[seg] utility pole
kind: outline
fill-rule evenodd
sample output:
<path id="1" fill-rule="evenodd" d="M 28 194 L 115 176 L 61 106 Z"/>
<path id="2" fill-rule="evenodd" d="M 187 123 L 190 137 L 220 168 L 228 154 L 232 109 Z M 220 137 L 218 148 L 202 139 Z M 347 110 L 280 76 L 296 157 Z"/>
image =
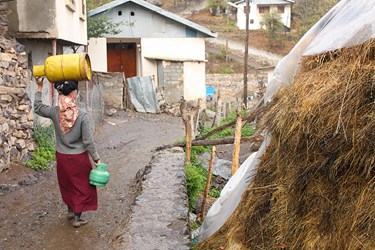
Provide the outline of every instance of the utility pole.
<path id="1" fill-rule="evenodd" d="M 245 44 L 244 63 L 244 77 L 243 96 L 243 102 L 246 110 L 247 106 L 247 94 L 248 76 L 248 54 L 249 36 L 249 11 L 250 9 L 249 4 L 250 0 L 246 0 L 246 24 L 246 29 Z"/>
<path id="2" fill-rule="evenodd" d="M 227 6 L 226 11 L 226 46 L 225 51 L 226 59 L 226 63 L 228 63 L 229 59 L 228 41 L 229 25 L 229 12 L 230 14 L 229 6 Z"/>

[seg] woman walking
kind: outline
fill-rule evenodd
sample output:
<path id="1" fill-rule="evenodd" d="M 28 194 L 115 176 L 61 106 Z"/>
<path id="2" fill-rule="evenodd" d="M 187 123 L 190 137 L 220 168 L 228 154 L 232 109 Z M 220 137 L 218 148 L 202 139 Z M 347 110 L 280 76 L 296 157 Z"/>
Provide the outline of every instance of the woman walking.
<path id="1" fill-rule="evenodd" d="M 92 166 L 89 158 L 89 154 L 97 166 L 100 162 L 100 158 L 93 140 L 92 132 L 88 116 L 86 112 L 78 108 L 76 102 L 78 83 L 77 81 L 60 81 L 53 84 L 59 93 L 58 98 L 58 106 L 51 106 L 43 104 L 41 98 L 44 78 L 36 78 L 38 89 L 35 95 L 34 109 L 36 114 L 51 119 L 54 125 L 56 140 L 56 151 L 57 173 L 58 182 L 62 198 L 64 202 L 68 207 L 68 218 L 73 219 L 73 227 L 79 227 L 88 223 L 80 217 L 83 212 L 97 209 L 97 194 L 96 187 L 89 184 L 89 176 Z"/>

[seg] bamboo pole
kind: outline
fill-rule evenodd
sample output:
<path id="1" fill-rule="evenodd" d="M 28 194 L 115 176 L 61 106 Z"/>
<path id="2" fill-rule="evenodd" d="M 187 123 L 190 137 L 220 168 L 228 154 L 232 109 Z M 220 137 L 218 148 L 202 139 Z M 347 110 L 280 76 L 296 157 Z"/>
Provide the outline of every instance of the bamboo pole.
<path id="1" fill-rule="evenodd" d="M 216 148 L 217 147 L 213 146 L 211 154 L 211 156 L 209 164 L 207 179 L 206 183 L 206 187 L 204 193 L 203 199 L 202 201 L 201 212 L 199 217 L 198 220 L 202 222 L 204 217 L 206 206 L 206 202 L 208 194 L 211 184 L 212 171 L 213 167 L 216 150 Z"/>
<path id="2" fill-rule="evenodd" d="M 235 140 L 234 136 L 229 138 L 218 139 L 204 140 L 192 140 L 191 143 L 192 146 L 206 146 L 219 145 L 230 144 L 234 144 Z M 262 142 L 264 138 L 260 135 L 255 135 L 257 136 L 242 137 L 241 139 L 241 143 L 251 142 L 254 143 L 258 142 Z M 170 144 L 161 146 L 156 148 L 155 150 L 157 151 L 162 150 L 167 148 L 178 147 L 184 147 L 187 145 L 184 143 L 173 143 L 175 144 Z"/>
<path id="3" fill-rule="evenodd" d="M 238 169 L 239 163 L 240 146 L 241 140 L 242 120 L 241 108 L 242 106 L 239 102 L 237 109 L 237 118 L 236 123 L 235 134 L 234 147 L 232 155 L 232 177 Z"/>

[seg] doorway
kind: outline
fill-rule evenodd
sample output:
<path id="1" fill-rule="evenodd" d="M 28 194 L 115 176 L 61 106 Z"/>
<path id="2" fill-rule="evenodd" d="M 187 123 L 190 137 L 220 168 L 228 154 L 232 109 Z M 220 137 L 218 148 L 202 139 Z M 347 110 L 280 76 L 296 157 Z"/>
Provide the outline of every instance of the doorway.
<path id="1" fill-rule="evenodd" d="M 137 76 L 136 57 L 137 46 L 136 43 L 108 43 L 107 46 L 107 58 L 108 72 L 124 72 L 126 78 Z"/>

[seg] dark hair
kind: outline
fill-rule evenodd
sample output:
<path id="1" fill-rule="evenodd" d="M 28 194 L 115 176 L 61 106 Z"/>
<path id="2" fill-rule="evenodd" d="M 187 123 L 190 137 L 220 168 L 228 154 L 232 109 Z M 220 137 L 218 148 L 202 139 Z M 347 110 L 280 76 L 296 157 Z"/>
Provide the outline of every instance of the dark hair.
<path id="1" fill-rule="evenodd" d="M 54 83 L 54 88 L 60 93 L 64 95 L 68 95 L 73 91 L 78 89 L 78 82 L 73 80 L 61 80 L 63 81 L 58 81 Z"/>

